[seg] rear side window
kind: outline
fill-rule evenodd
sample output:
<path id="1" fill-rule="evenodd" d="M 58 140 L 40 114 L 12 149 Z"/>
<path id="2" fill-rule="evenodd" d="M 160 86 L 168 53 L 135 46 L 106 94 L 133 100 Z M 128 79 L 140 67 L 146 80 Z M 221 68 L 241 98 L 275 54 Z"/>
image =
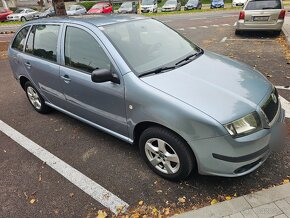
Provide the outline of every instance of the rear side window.
<path id="1" fill-rule="evenodd" d="M 25 27 L 21 30 L 19 32 L 15 38 L 12 44 L 12 48 L 17 49 L 15 50 L 23 51 L 25 40 L 30 27 L 31 26 L 26 26 L 28 27 Z"/>
<path id="2" fill-rule="evenodd" d="M 258 10 L 275 9 L 281 9 L 282 7 L 281 2 L 278 0 L 257 0 L 253 1 L 249 1 L 245 9 L 248 10 Z"/>
<path id="3" fill-rule="evenodd" d="M 57 61 L 57 42 L 58 38 L 59 26 L 57 25 L 36 25 L 34 26 L 33 26 L 28 38 L 26 47 L 25 51 L 31 54 L 44 59 L 55 62 Z"/>
<path id="4" fill-rule="evenodd" d="M 111 63 L 109 59 L 105 53 L 102 48 L 94 38 L 94 37 L 87 32 L 81 29 L 73 27 L 67 27 L 66 31 L 65 40 L 65 65 L 83 71 L 90 73 L 97 69 L 106 69 L 110 70 Z"/>

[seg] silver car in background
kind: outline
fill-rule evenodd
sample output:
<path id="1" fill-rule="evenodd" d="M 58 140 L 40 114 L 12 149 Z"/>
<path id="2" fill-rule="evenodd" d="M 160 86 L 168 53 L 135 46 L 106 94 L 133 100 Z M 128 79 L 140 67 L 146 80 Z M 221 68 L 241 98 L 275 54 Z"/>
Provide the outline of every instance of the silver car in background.
<path id="1" fill-rule="evenodd" d="M 14 12 L 14 13 L 7 16 L 7 20 L 10 21 L 23 21 L 23 22 L 25 21 L 34 19 L 34 15 L 35 15 L 39 12 L 29 8 L 20 8 L 18 9 Z"/>
<path id="2" fill-rule="evenodd" d="M 74 15 L 79 15 L 86 14 L 87 11 L 85 7 L 81 5 L 73 5 L 69 6 L 69 7 L 66 12 L 68 13 L 66 14 L 71 16 Z"/>
<path id="3" fill-rule="evenodd" d="M 255 30 L 260 31 L 269 30 L 274 31 L 278 34 L 280 34 L 284 20 L 285 14 L 286 12 L 283 7 L 281 0 L 250 0 L 245 3 L 244 9 L 240 12 L 236 27 L 236 34 L 238 34 L 242 31 Z"/>
<path id="4" fill-rule="evenodd" d="M 161 10 L 162 12 L 171 11 L 180 11 L 181 9 L 181 4 L 180 0 L 167 0 L 163 6 Z"/>

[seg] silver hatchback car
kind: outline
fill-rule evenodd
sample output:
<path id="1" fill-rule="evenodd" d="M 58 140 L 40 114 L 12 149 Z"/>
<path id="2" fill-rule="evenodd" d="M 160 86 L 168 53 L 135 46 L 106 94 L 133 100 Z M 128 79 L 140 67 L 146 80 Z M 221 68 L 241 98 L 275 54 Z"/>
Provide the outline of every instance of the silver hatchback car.
<path id="1" fill-rule="evenodd" d="M 268 30 L 275 31 L 278 35 L 281 31 L 284 21 L 286 11 L 283 9 L 282 0 L 248 0 L 245 4 L 243 9 L 239 15 L 239 19 L 236 25 L 236 34 L 238 34 L 242 31 L 249 30 L 257 30 L 259 31 L 264 30 Z"/>
<path id="2" fill-rule="evenodd" d="M 101 15 L 91 17 L 42 19 L 28 22 L 16 33 L 9 48 L 9 59 L 14 75 L 24 90 L 33 108 L 40 113 L 46 113 L 53 108 L 130 143 L 139 145 L 141 155 L 152 170 L 164 178 L 174 180 L 185 179 L 196 167 L 201 174 L 233 177 L 247 174 L 258 168 L 267 158 L 275 147 L 280 145 L 281 129 L 284 119 L 284 111 L 281 107 L 277 90 L 261 73 L 244 64 L 202 49 L 162 23 L 153 19 L 136 16 Z"/>

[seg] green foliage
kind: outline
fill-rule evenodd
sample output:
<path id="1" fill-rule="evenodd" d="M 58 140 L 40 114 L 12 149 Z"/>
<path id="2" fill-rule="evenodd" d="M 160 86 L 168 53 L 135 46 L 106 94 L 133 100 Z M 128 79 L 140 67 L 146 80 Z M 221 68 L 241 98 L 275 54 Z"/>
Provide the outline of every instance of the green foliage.
<path id="1" fill-rule="evenodd" d="M 84 6 L 86 9 L 87 10 L 91 9 L 92 6 L 101 1 L 84 1 L 77 4 Z"/>

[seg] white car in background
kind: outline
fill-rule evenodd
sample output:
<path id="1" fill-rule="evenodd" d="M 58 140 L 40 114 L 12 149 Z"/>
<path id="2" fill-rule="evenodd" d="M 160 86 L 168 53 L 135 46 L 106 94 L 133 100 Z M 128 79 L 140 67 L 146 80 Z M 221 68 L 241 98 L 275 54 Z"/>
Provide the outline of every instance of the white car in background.
<path id="1" fill-rule="evenodd" d="M 69 7 L 66 12 L 67 12 L 67 15 L 79 15 L 86 14 L 87 11 L 85 7 L 81 5 L 73 5 L 69 6 Z"/>
<path id="2" fill-rule="evenodd" d="M 25 21 L 34 19 L 34 15 L 35 15 L 39 12 L 29 8 L 20 8 L 18 9 L 14 12 L 15 13 L 9 15 L 8 17 L 7 15 L 7 20 L 10 21 L 23 21 L 23 22 Z"/>
<path id="3" fill-rule="evenodd" d="M 233 7 L 240 6 L 244 6 L 244 4 L 245 4 L 247 0 L 233 0 L 232 5 Z"/>

